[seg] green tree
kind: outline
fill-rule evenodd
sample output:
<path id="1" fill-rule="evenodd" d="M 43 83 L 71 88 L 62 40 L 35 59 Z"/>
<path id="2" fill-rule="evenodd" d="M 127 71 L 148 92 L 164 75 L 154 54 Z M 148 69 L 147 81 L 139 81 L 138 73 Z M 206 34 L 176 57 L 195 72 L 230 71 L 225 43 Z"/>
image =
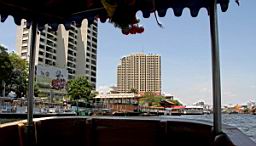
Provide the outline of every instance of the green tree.
<path id="1" fill-rule="evenodd" d="M 177 100 L 169 100 L 167 99 L 163 96 L 157 96 L 152 92 L 146 92 L 143 97 L 142 96 L 139 100 L 139 105 L 144 106 L 161 106 L 161 101 L 166 100 L 170 101 L 170 102 L 174 103 L 175 106 L 180 106 L 183 104 L 181 103 Z"/>
<path id="2" fill-rule="evenodd" d="M 40 93 L 38 84 L 35 84 L 34 87 L 34 96 L 37 97 L 39 96 L 39 92 Z"/>
<path id="3" fill-rule="evenodd" d="M 9 58 L 13 67 L 12 71 L 9 73 L 10 75 L 7 81 L 6 80 L 7 89 L 8 91 L 12 91 L 16 92 L 18 98 L 19 98 L 25 95 L 27 89 L 28 81 L 28 62 L 23 59 L 13 52 L 9 54 Z"/>
<path id="4" fill-rule="evenodd" d="M 130 91 L 132 93 L 138 94 L 138 90 L 134 88 L 131 88 Z"/>
<path id="5" fill-rule="evenodd" d="M 151 92 L 145 92 L 143 97 L 154 97 L 155 95 L 155 93 Z"/>
<path id="6" fill-rule="evenodd" d="M 166 98 L 163 96 L 154 96 L 156 95 L 152 92 L 146 92 L 142 98 L 140 98 L 139 103 L 139 105 L 146 106 L 160 106 L 160 102 Z"/>
<path id="7" fill-rule="evenodd" d="M 71 80 L 68 81 L 67 88 L 68 95 L 69 95 L 71 100 L 85 99 L 83 100 L 87 101 L 90 101 L 93 97 L 91 96 L 93 87 L 92 86 L 84 76 L 82 76 L 75 79 Z"/>
<path id="8" fill-rule="evenodd" d="M 180 101 L 176 100 L 171 100 L 172 104 L 173 102 L 175 106 L 182 106 L 183 105 Z"/>
<path id="9" fill-rule="evenodd" d="M 7 48 L 4 47 L 0 45 L 0 89 L 2 90 L 4 89 L 3 85 L 7 80 L 8 78 L 9 80 L 10 75 L 11 71 L 12 73 L 13 67 L 8 54 L 7 52 Z M 5 96 L 4 94 L 3 96 Z"/>
<path id="10" fill-rule="evenodd" d="M 90 99 L 91 99 L 95 97 L 100 93 L 96 92 L 98 91 L 92 90 L 90 94 Z"/>

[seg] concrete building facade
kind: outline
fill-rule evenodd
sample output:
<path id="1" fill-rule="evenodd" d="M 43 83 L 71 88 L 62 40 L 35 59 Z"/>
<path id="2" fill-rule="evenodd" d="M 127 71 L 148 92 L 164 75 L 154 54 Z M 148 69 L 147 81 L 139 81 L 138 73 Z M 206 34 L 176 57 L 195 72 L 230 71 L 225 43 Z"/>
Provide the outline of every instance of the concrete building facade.
<path id="1" fill-rule="evenodd" d="M 135 54 L 127 56 L 122 58 L 120 63 L 117 68 L 117 83 L 118 91 L 122 93 L 132 92 L 131 91 L 131 89 L 135 89 L 137 90 L 139 94 L 143 94 L 146 92 L 152 92 L 158 95 L 162 94 L 161 93 L 161 58 L 159 55 L 155 55 L 151 54 L 147 55 L 142 53 L 140 54 Z"/>
<path id="2" fill-rule="evenodd" d="M 63 25 L 60 25 L 57 31 L 52 31 L 50 26 L 46 26 L 44 30 L 40 32 L 37 32 L 36 49 L 35 65 L 41 65 L 45 67 L 54 67 L 67 70 L 68 74 L 68 79 L 72 79 L 78 76 L 86 76 L 91 83 L 96 89 L 96 84 L 97 46 L 97 21 L 95 20 L 93 24 L 89 26 L 87 20 L 83 20 L 81 28 L 78 28 L 72 25 L 70 30 L 66 31 Z M 17 27 L 17 36 L 16 43 L 17 53 L 24 59 L 29 60 L 31 29 L 26 29 L 26 20 L 22 20 L 22 25 Z"/>

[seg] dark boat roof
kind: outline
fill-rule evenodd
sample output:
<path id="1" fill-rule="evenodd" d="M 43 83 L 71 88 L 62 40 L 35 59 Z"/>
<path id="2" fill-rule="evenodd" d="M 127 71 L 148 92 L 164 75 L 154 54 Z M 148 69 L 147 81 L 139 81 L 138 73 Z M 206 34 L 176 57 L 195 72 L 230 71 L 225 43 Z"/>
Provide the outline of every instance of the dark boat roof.
<path id="1" fill-rule="evenodd" d="M 108 15 L 101 2 L 101 0 L 77 0 L 73 1 L 55 0 L 19 0 L 0 0 L 0 8 L 1 22 L 4 22 L 8 16 L 8 15 L 12 15 L 16 24 L 20 25 L 22 19 L 26 19 L 29 22 L 33 21 L 37 23 L 40 30 L 45 24 L 49 24 L 53 29 L 57 29 L 59 24 L 63 24 L 68 30 L 73 21 L 77 26 L 81 26 L 82 21 L 85 19 L 92 23 L 96 16 L 103 22 L 108 19 Z M 184 8 L 189 8 L 192 17 L 196 17 L 198 15 L 200 8 L 205 8 L 209 11 L 209 7 L 211 0 L 134 0 L 135 3 L 131 6 L 126 4 L 125 7 L 132 8 L 128 15 L 132 15 L 135 16 L 137 11 L 142 11 L 144 19 L 150 17 L 150 13 L 157 11 L 159 16 L 163 18 L 166 14 L 166 11 L 170 8 L 172 8 L 175 16 L 181 16 Z M 222 11 L 225 12 L 228 8 L 229 0 L 217 0 L 217 3 L 220 4 Z M 124 0 L 115 0 L 119 4 L 124 3 Z M 126 15 L 125 13 L 121 13 L 118 15 Z"/>

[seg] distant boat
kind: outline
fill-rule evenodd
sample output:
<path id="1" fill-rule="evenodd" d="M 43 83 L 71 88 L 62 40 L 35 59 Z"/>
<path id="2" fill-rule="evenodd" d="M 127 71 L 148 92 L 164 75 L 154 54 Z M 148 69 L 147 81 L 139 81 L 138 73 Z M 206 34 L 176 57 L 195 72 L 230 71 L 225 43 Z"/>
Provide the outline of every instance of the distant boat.
<path id="1" fill-rule="evenodd" d="M 232 111 L 227 114 L 236 114 L 240 113 L 236 111 Z"/>
<path id="2" fill-rule="evenodd" d="M 205 110 L 204 109 L 203 114 L 211 114 L 211 111 L 207 110 Z"/>
<path id="3" fill-rule="evenodd" d="M 204 114 L 204 110 L 203 107 L 199 106 L 186 106 L 183 112 L 184 115 L 203 115 Z"/>

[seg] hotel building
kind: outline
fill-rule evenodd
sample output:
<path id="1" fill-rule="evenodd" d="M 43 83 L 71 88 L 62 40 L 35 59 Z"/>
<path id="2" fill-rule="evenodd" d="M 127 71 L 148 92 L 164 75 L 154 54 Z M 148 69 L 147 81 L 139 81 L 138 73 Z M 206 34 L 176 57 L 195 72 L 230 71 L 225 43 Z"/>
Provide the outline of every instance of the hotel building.
<path id="1" fill-rule="evenodd" d="M 146 92 L 152 92 L 156 94 L 156 95 L 160 95 L 161 93 L 161 58 L 159 55 L 155 55 L 151 54 L 147 55 L 142 53 L 140 54 L 135 54 L 127 56 L 122 58 L 120 63 L 117 68 L 117 84 L 118 90 L 120 93 L 124 93 L 131 92 L 131 89 L 135 89 L 139 92 L 138 93 L 143 95 Z"/>

